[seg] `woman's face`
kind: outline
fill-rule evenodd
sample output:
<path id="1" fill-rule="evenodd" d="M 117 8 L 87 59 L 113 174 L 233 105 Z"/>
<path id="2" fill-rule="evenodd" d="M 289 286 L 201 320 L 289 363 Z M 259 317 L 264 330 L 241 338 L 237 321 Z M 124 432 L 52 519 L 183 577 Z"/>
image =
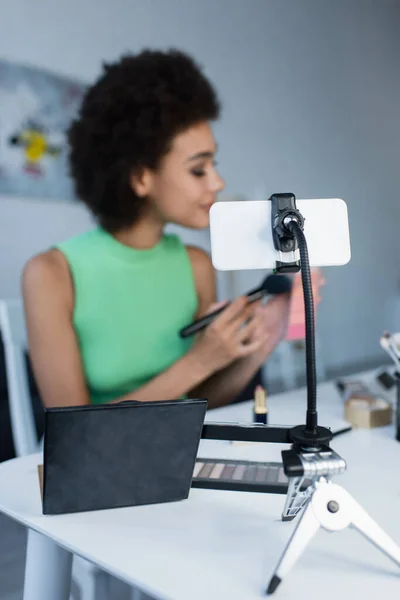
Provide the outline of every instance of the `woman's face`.
<path id="1" fill-rule="evenodd" d="M 223 189 L 224 182 L 216 170 L 215 163 L 216 144 L 211 128 L 207 122 L 202 122 L 177 135 L 172 141 L 170 151 L 165 155 L 156 171 L 148 170 L 141 176 L 139 184 L 135 185 L 137 191 L 147 198 L 149 213 L 156 219 L 163 223 L 171 222 L 188 228 L 201 229 L 209 226 L 209 212 L 211 207 L 216 200 L 217 193 Z"/>

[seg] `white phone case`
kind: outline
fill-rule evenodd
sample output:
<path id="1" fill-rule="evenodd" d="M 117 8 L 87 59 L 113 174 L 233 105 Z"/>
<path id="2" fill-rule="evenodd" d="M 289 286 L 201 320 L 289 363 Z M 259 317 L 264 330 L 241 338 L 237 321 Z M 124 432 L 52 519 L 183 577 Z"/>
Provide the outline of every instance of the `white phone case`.
<path id="1" fill-rule="evenodd" d="M 280 254 L 274 247 L 271 224 L 271 201 L 246 201 L 218 202 L 213 205 L 210 212 L 210 228 L 212 263 L 217 270 L 274 269 L 277 260 L 281 260 Z M 343 265 L 349 262 L 351 254 L 347 206 L 343 199 L 335 198 L 296 200 L 296 206 L 304 218 L 304 232 L 307 243 L 310 266 L 330 266 Z"/>

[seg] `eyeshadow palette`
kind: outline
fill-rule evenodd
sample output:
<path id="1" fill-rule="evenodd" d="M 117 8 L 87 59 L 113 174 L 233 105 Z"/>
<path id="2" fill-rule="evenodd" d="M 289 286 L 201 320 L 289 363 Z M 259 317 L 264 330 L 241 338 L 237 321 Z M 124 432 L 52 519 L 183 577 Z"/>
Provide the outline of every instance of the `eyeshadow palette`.
<path id="1" fill-rule="evenodd" d="M 197 458 L 195 465 L 191 487 L 196 488 L 215 489 L 235 491 L 244 491 L 268 493 L 286 494 L 288 487 L 288 479 L 284 472 L 282 463 L 274 462 L 243 461 L 237 460 Z M 310 483 L 305 481 L 302 489 L 306 488 Z"/>

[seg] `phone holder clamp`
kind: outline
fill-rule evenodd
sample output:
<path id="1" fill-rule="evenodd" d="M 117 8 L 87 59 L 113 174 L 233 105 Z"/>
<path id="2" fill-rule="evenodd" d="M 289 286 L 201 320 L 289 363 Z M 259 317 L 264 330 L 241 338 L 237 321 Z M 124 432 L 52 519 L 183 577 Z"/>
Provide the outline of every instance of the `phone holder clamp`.
<path id="1" fill-rule="evenodd" d="M 272 236 L 275 249 L 279 251 L 279 260 L 276 261 L 274 273 L 295 273 L 300 271 L 300 260 L 297 241 L 294 235 L 288 227 L 288 224 L 292 221 L 296 221 L 301 228 L 304 229 L 304 218 L 296 207 L 296 199 L 294 194 L 288 193 L 280 193 L 271 195 L 269 199 L 272 203 L 271 210 L 271 214 Z"/>

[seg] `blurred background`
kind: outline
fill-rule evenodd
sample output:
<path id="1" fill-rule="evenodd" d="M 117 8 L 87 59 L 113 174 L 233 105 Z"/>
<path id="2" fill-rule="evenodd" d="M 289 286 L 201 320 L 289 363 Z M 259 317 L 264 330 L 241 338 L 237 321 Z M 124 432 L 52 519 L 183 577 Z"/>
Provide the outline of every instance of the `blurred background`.
<path id="1" fill-rule="evenodd" d="M 383 330 L 400 330 L 400 277 L 398 247 L 400 164 L 400 0 L 201 0 L 0 0 L 0 298 L 20 298 L 21 267 L 32 254 L 94 226 L 87 212 L 74 198 L 66 168 L 65 128 L 86 86 L 98 76 L 101 64 L 145 47 L 160 48 L 176 47 L 192 54 L 215 84 L 223 103 L 222 119 L 216 126 L 219 169 L 227 184 L 222 199 L 266 199 L 274 192 L 292 192 L 299 198 L 343 197 L 349 212 L 352 258 L 348 266 L 324 268 L 325 284 L 317 317 L 318 372 L 321 381 L 386 364 L 387 359 L 378 342 Z M 0 524 L 3 545 L 0 549 L 1 600 L 21 599 L 26 537 L 25 529 L 2 517 Z M 301 341 L 282 343 L 264 367 L 269 392 L 304 385 L 304 347 Z M 14 456 L 10 424 L 3 347 L 0 342 L 0 461 Z M 257 271 L 218 273 L 218 298 L 232 298 L 256 286 L 266 274 Z M 209 233 L 178 230 L 184 241 L 209 249 Z M 30 385 L 38 432 L 41 428 L 41 406 L 31 373 Z M 120 586 L 114 588 L 114 598 L 128 598 L 128 589 Z"/>
<path id="2" fill-rule="evenodd" d="M 294 192 L 297 198 L 342 197 L 348 204 L 353 259 L 346 267 L 324 268 L 326 283 L 318 313 L 318 361 L 321 380 L 383 364 L 387 360 L 377 341 L 384 329 L 396 330 L 400 321 L 400 279 L 397 250 L 398 245 L 400 128 L 399 110 L 400 4 L 399 0 L 204 0 L 198 3 L 182 0 L 0 0 L 0 298 L 19 297 L 21 266 L 34 253 L 93 225 L 86 211 L 71 195 L 64 175 L 54 167 L 55 157 L 63 154 L 63 134 L 54 89 L 69 88 L 76 105 L 84 87 L 98 76 L 102 62 L 115 60 L 123 53 L 148 47 L 176 47 L 191 53 L 204 67 L 221 96 L 224 111 L 215 131 L 219 146 L 218 163 L 227 185 L 224 199 L 265 199 L 275 192 Z M 304 356 L 302 343 L 283 344 L 265 366 L 270 391 L 304 384 Z M 38 95 L 47 85 L 47 135 L 48 150 L 39 159 L 28 155 L 22 141 L 39 126 L 26 118 L 36 101 L 31 97 L 35 84 Z M 218 273 L 219 298 L 232 298 L 258 284 L 264 275 L 260 271 Z M 179 231 L 185 241 L 209 248 L 208 232 Z M 5 410 L 5 383 L 3 375 L 1 404 Z"/>

